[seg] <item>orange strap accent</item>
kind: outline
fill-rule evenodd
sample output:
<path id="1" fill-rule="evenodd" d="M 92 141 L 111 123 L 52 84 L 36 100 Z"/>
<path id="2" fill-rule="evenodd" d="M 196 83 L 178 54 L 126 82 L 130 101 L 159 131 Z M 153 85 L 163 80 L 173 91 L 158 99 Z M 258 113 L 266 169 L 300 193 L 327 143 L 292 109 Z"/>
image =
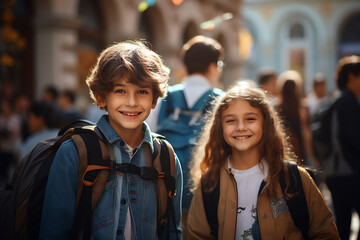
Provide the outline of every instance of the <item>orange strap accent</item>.
<path id="1" fill-rule="evenodd" d="M 176 189 L 173 195 L 171 191 L 169 191 L 169 196 L 170 198 L 174 198 L 176 195 Z"/>
<path id="2" fill-rule="evenodd" d="M 111 168 L 106 166 L 92 165 L 88 165 L 83 175 L 82 180 L 82 181 L 84 185 L 89 187 L 93 185 L 96 181 L 99 175 L 99 173 L 96 178 L 93 182 L 85 180 L 85 176 L 87 173 L 88 172 L 95 170 L 100 170 L 111 169 Z"/>

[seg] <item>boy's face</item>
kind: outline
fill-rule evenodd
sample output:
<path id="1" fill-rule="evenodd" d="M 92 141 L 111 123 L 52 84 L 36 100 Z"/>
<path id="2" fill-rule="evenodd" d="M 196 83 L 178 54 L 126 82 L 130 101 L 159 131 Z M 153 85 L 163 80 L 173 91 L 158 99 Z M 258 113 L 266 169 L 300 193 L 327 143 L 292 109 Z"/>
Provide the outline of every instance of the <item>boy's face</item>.
<path id="1" fill-rule="evenodd" d="M 99 107 L 106 107 L 109 117 L 109 123 L 120 136 L 123 134 L 132 134 L 141 133 L 143 121 L 147 118 L 150 113 L 151 109 L 155 108 L 157 102 L 153 103 L 153 92 L 151 86 L 140 86 L 130 83 L 125 80 L 119 78 L 114 83 L 114 87 L 112 91 L 106 94 L 105 99 L 97 98 Z"/>

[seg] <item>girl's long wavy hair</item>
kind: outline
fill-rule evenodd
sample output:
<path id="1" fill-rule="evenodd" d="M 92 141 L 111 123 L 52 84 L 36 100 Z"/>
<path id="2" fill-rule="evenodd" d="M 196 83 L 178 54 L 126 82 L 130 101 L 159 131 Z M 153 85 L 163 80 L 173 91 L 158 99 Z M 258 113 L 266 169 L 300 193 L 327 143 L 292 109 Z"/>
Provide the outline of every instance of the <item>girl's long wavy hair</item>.
<path id="1" fill-rule="evenodd" d="M 228 90 L 226 94 L 213 103 L 214 104 L 212 113 L 209 114 L 208 119 L 203 130 L 197 146 L 194 149 L 192 162 L 190 164 L 190 172 L 192 183 L 192 190 L 197 189 L 201 181 L 205 187 L 204 192 L 210 192 L 215 188 L 219 181 L 220 168 L 224 165 L 231 153 L 231 147 L 225 141 L 223 136 L 222 119 L 222 114 L 227 108 L 230 103 L 237 99 L 242 99 L 248 101 L 251 106 L 260 109 L 264 118 L 263 135 L 260 143 L 261 155 L 266 161 L 269 167 L 269 186 L 266 191 L 273 197 L 275 193 L 275 182 L 279 180 L 280 170 L 284 170 L 286 182 L 288 179 L 287 169 L 284 165 L 284 160 L 296 161 L 296 157 L 293 153 L 288 142 L 277 114 L 267 98 L 265 93 L 260 89 L 243 86 L 237 84 Z"/>

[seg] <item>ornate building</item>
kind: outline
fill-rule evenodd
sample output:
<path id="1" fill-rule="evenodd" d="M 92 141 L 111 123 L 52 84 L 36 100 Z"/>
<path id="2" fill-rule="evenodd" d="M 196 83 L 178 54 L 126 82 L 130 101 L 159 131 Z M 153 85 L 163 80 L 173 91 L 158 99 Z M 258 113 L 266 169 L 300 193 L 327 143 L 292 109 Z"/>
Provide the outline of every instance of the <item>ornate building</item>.
<path id="1" fill-rule="evenodd" d="M 296 70 L 300 72 L 305 80 L 305 91 L 311 90 L 312 79 L 316 73 L 321 72 L 327 77 L 329 90 L 335 89 L 334 80 L 334 74 L 336 65 L 339 58 L 345 55 L 357 54 L 360 55 L 360 1 L 354 0 L 244 0 L 242 10 L 241 8 L 244 31 L 249 32 L 252 40 L 252 50 L 244 66 L 246 70 L 244 76 L 251 79 L 256 79 L 256 75 L 259 70 L 264 67 L 271 67 L 280 72 L 289 69 Z"/>

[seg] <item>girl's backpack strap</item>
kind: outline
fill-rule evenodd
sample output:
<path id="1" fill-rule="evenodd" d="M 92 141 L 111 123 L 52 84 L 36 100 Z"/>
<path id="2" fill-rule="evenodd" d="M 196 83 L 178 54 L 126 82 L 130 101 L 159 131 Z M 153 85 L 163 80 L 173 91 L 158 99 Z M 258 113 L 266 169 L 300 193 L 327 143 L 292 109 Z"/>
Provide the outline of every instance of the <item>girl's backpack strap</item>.
<path id="1" fill-rule="evenodd" d="M 211 233 L 211 235 L 215 236 L 217 239 L 218 235 L 218 218 L 217 213 L 220 194 L 220 183 L 218 183 L 216 187 L 210 192 L 206 192 L 203 190 L 207 188 L 206 187 L 203 181 L 201 181 L 201 188 L 203 200 L 203 203 L 207 220 L 210 227 Z"/>
<path id="2" fill-rule="evenodd" d="M 285 198 L 286 202 L 295 225 L 299 228 L 305 240 L 309 238 L 308 233 L 309 227 L 310 229 L 309 222 L 309 214 L 306 199 L 304 193 L 300 174 L 298 168 L 297 164 L 294 162 L 287 162 L 286 166 L 289 174 L 289 186 L 287 186 L 284 175 L 284 171 L 280 171 L 280 183 L 283 193 L 286 192 L 292 195 L 289 199 Z"/>

